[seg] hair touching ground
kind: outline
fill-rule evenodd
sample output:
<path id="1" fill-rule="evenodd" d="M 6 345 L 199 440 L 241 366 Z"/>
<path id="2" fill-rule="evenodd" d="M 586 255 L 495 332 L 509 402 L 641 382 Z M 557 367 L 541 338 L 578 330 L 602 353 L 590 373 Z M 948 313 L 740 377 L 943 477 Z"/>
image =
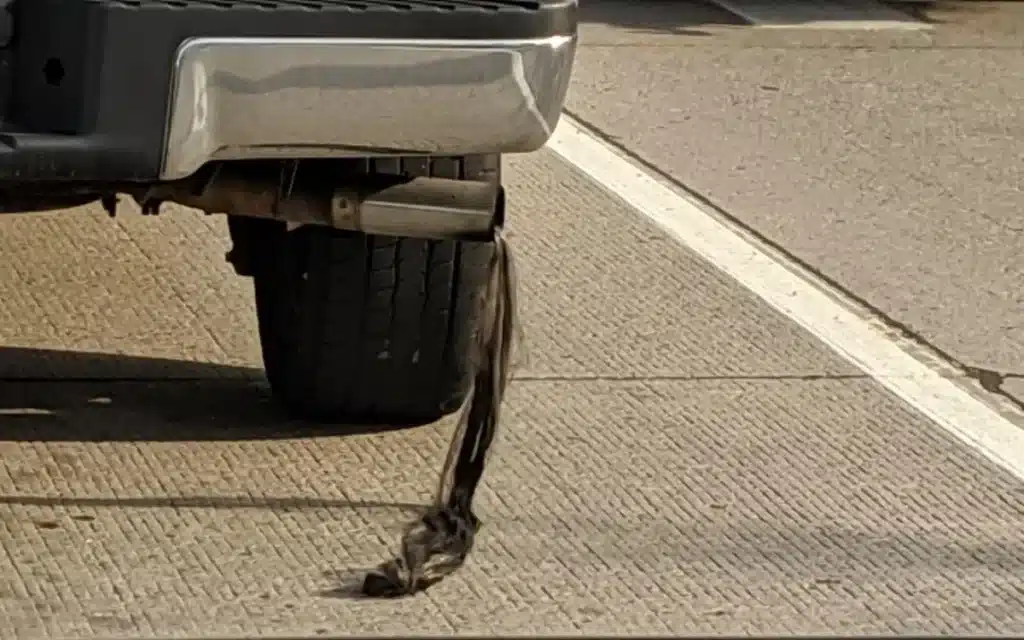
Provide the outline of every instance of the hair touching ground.
<path id="1" fill-rule="evenodd" d="M 460 568 L 472 549 L 475 535 L 481 525 L 472 508 L 475 492 L 482 478 L 488 452 L 497 430 L 501 405 L 509 376 L 511 351 L 517 329 L 516 300 L 516 280 L 512 255 L 500 227 L 495 232 L 489 277 L 480 297 L 479 329 L 475 333 L 471 352 L 473 379 L 468 405 L 463 408 L 451 441 L 436 495 L 423 514 L 409 526 L 403 535 L 399 554 L 367 574 L 362 585 L 362 594 L 373 597 L 398 597 L 424 590 Z"/>

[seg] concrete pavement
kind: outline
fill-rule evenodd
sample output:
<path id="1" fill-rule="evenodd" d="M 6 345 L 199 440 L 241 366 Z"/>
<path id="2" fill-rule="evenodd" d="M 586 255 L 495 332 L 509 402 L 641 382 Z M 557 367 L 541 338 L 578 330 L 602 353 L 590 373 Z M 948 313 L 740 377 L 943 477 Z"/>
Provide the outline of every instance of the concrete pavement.
<path id="1" fill-rule="evenodd" d="M 218 221 L 183 212 L 150 219 L 127 215 L 112 222 L 99 212 L 3 219 L 1 297 L 5 302 L 3 365 L 0 524 L 0 636 L 21 638 L 252 633 L 369 633 L 1010 632 L 1024 629 L 1024 556 L 1019 535 L 1024 498 L 1020 485 L 968 453 L 733 282 L 677 245 L 548 152 L 509 163 L 514 243 L 520 252 L 530 356 L 511 391 L 506 426 L 480 508 L 488 526 L 470 566 L 421 598 L 392 603 L 347 600 L 329 593 L 349 575 L 381 558 L 412 505 L 427 499 L 450 425 L 379 434 L 315 434 L 281 420 L 269 405 L 259 375 L 249 287 L 219 262 L 224 232 Z"/>
<path id="2" fill-rule="evenodd" d="M 351 426 L 319 433 L 283 419 L 270 404 L 261 375 L 251 291 L 222 261 L 227 239 L 222 219 L 177 210 L 153 219 L 131 214 L 111 220 L 99 210 L 0 218 L 0 638 L 327 634 L 1024 633 L 1024 485 L 966 449 L 789 320 L 550 152 L 508 161 L 511 239 L 519 254 L 528 353 L 509 394 L 505 425 L 480 501 L 485 528 L 469 565 L 422 597 L 391 603 L 345 598 L 337 586 L 384 557 L 415 505 L 428 499 L 452 424 L 378 434 Z M 899 260 L 913 274 L 945 269 L 953 241 L 932 230 L 917 238 L 868 186 L 849 182 L 870 164 L 853 154 L 844 173 L 824 167 L 827 191 L 802 174 L 801 140 L 827 140 L 831 119 L 799 110 L 817 94 L 778 98 L 795 78 L 763 67 L 769 49 L 753 50 L 727 38 L 893 38 L 889 35 L 724 34 L 718 44 L 695 45 L 678 33 L 656 33 L 641 47 L 629 29 L 590 24 L 592 43 L 583 48 L 573 107 L 685 182 L 698 177 L 716 200 L 730 194 L 740 220 L 777 219 L 783 246 L 853 266 L 856 251 L 869 275 L 894 259 L 899 243 L 920 242 L 925 249 Z M 967 305 L 975 276 L 1009 292 L 1013 280 L 980 257 L 973 273 L 933 295 Z M 837 211 L 851 193 L 862 199 L 843 233 L 811 216 L 810 200 Z M 778 58 L 828 76 L 826 53 Z M 983 238 L 973 216 L 950 216 L 947 225 L 965 238 Z M 855 290 L 868 298 L 899 293 L 903 278 Z M 998 127 L 1006 105 L 993 100 L 982 109 Z M 986 176 L 1011 171 L 1008 159 L 993 155 Z M 957 324 L 935 334 L 971 346 Z M 757 111 L 775 113 L 776 131 L 754 122 Z M 873 140 L 870 126 L 858 120 L 851 139 Z M 923 293 L 905 302 L 913 313 L 921 312 Z M 989 331 L 1012 346 L 1013 332 Z"/>
<path id="3" fill-rule="evenodd" d="M 1020 105 L 1024 90 L 1024 4 L 968 1 L 919 6 L 921 16 L 935 22 L 930 31 L 761 29 L 735 25 L 736 18 L 709 3 L 594 0 L 583 4 L 585 41 L 569 102 L 570 111 L 727 211 L 731 215 L 964 366 L 990 371 L 1018 401 L 1024 400 L 1024 255 L 1019 248 L 1024 237 Z"/>

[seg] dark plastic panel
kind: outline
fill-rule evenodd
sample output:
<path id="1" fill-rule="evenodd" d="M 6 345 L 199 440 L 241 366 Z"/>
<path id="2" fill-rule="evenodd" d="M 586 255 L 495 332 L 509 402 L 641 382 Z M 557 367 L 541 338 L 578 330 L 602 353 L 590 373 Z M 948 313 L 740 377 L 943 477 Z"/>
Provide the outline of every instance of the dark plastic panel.
<path id="1" fill-rule="evenodd" d="M 506 0 L 18 0 L 13 7 L 13 39 L 0 54 L 0 108 L 7 114 L 0 129 L 0 181 L 104 180 L 153 180 L 159 175 L 172 61 L 179 44 L 190 37 L 342 37 L 436 39 L 529 38 L 574 32 L 576 18 L 575 3 L 570 1 Z"/>

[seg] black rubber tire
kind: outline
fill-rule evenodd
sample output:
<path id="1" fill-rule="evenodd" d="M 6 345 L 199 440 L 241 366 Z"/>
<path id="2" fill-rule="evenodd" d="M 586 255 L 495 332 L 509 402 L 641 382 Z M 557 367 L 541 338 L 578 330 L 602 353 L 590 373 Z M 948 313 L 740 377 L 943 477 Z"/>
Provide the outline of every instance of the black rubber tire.
<path id="1" fill-rule="evenodd" d="M 307 226 L 276 234 L 276 241 L 264 247 L 262 266 L 253 273 L 264 366 L 274 395 L 291 416 L 316 422 L 409 425 L 430 423 L 458 410 L 467 395 L 470 380 L 465 365 L 475 320 L 474 295 L 484 284 L 493 247 L 490 243 L 435 241 L 377 236 Z M 466 178 L 466 163 L 460 160 L 444 172 Z"/>

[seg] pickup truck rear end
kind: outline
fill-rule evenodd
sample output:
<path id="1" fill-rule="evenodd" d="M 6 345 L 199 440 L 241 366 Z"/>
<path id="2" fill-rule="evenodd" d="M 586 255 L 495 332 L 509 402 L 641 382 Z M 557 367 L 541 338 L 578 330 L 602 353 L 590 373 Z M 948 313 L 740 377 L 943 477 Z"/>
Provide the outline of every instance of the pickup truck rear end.
<path id="1" fill-rule="evenodd" d="M 233 247 L 228 257 L 240 275 L 253 277 L 265 368 L 275 396 L 295 415 L 314 420 L 419 423 L 434 420 L 459 408 L 469 386 L 465 364 L 474 313 L 470 299 L 480 288 L 493 249 L 487 232 L 503 222 L 504 200 L 500 172 L 500 155 L 538 150 L 556 127 L 569 83 L 576 46 L 576 0 L 9 0 L 0 19 L 0 212 L 29 212 L 101 201 L 113 214 L 119 194 L 132 197 L 150 214 L 166 200 L 227 216 Z"/>

